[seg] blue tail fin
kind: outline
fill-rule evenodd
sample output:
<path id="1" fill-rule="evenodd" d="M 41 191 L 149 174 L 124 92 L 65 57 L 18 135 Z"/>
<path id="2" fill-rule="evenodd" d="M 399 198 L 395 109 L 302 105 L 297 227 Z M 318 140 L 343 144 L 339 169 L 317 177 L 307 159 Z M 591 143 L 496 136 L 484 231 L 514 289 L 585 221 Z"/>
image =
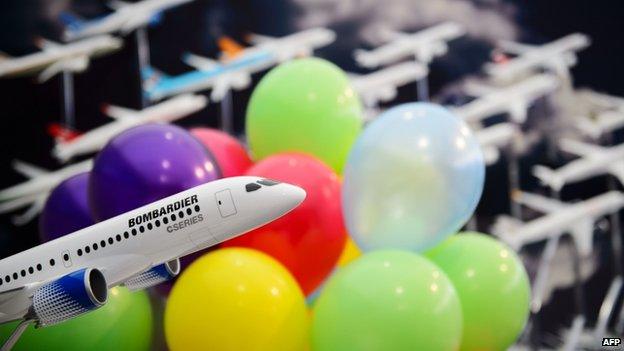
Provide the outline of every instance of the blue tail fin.
<path id="1" fill-rule="evenodd" d="M 61 12 L 59 16 L 59 20 L 67 27 L 71 30 L 75 31 L 79 30 L 84 26 L 85 22 L 83 19 L 76 15 L 70 12 L 64 11 L 65 12 Z"/>

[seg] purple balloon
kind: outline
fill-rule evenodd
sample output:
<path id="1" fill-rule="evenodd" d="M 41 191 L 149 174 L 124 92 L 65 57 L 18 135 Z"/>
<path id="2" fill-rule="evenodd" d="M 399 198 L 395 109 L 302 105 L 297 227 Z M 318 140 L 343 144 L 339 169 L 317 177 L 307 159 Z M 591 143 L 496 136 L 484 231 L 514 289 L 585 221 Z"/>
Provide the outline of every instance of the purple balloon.
<path id="1" fill-rule="evenodd" d="M 40 237 L 43 242 L 47 242 L 94 224 L 89 208 L 87 192 L 89 179 L 89 173 L 81 173 L 65 180 L 61 183 L 52 191 L 47 200 L 40 216 L 39 221 Z"/>
<path id="2" fill-rule="evenodd" d="M 176 126 L 163 124 L 147 124 L 127 130 L 112 139 L 101 151 L 95 159 L 89 183 L 89 203 L 93 217 L 99 222 L 198 185 L 218 179 L 220 174 L 217 164 L 202 144 L 185 130 Z"/>

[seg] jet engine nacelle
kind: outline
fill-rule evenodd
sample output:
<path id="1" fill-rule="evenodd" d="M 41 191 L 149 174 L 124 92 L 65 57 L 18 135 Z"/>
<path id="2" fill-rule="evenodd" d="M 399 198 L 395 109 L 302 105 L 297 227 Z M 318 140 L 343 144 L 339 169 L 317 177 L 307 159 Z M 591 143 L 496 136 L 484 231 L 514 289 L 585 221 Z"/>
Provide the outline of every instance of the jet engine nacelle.
<path id="1" fill-rule="evenodd" d="M 102 306 L 107 302 L 108 292 L 107 284 L 103 275 L 98 269 L 82 269 L 60 278 L 37 289 L 33 296 L 32 312 L 36 321 L 39 326 L 47 326 L 57 324 L 98 308 Z"/>
<path id="2" fill-rule="evenodd" d="M 129 290 L 134 291 L 151 287 L 169 280 L 178 275 L 180 271 L 180 263 L 179 259 L 176 259 L 156 266 L 127 280 L 124 284 Z"/>

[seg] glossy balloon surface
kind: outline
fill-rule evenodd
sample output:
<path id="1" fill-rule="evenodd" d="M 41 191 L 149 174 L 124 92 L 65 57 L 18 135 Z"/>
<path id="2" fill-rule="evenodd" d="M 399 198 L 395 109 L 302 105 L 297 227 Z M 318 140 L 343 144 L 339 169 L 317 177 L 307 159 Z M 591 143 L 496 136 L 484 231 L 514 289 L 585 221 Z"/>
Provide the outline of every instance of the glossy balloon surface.
<path id="1" fill-rule="evenodd" d="M 478 141 L 464 122 L 442 107 L 427 103 L 409 103 L 392 108 L 381 115 L 367 127 L 358 139 L 350 154 L 344 176 L 343 205 L 347 228 L 357 244 L 364 251 L 385 248 L 395 248 L 421 252 L 436 245 L 449 235 L 457 231 L 471 216 L 480 198 L 483 188 L 485 169 L 483 157 Z"/>
<path id="2" fill-rule="evenodd" d="M 110 289 L 107 303 L 99 309 L 60 324 L 48 327 L 35 329 L 31 324 L 15 346 L 14 351 L 29 350 L 79 351 L 92 350 L 114 350 L 145 351 L 150 350 L 153 330 L 153 316 L 149 298 L 145 291 L 131 292 L 121 286 Z M 0 340 L 5 340 L 16 327 L 16 323 L 0 324 Z"/>
<path id="3" fill-rule="evenodd" d="M 81 173 L 70 178 L 60 183 L 49 195 L 39 218 L 39 232 L 42 242 L 50 241 L 94 224 L 88 205 L 88 189 L 89 173 Z"/>
<path id="4" fill-rule="evenodd" d="M 207 147 L 209 151 L 213 156 L 221 171 L 222 178 L 229 177 L 240 176 L 244 174 L 246 170 L 252 166 L 252 162 L 244 146 L 235 138 L 224 132 L 215 129 L 205 128 L 194 128 L 190 130 L 192 135 L 198 139 L 201 143 Z"/>
<path id="5" fill-rule="evenodd" d="M 493 238 L 483 234 L 471 232 L 454 235 L 438 246 L 427 252 L 426 256 L 436 263 L 447 275 L 456 288 L 463 309 L 464 327 L 461 350 L 505 350 L 511 346 L 522 332 L 529 314 L 530 288 L 528 277 L 523 265 L 513 250 Z"/>
<path id="6" fill-rule="evenodd" d="M 305 58 L 282 64 L 269 72 L 260 82 L 253 92 L 248 106 L 246 118 L 246 131 L 252 156 L 258 160 L 277 153 L 296 151 L 312 154 L 323 161 L 338 173 L 342 172 L 349 150 L 361 129 L 362 121 L 362 108 L 358 97 L 351 87 L 347 75 L 333 63 L 317 58 Z"/>
<path id="7" fill-rule="evenodd" d="M 326 285 L 314 307 L 313 314 L 312 337 L 313 350 L 318 351 L 340 350 L 361 351 L 396 351 L 427 350 L 457 350 L 461 339 L 462 327 L 461 307 L 455 289 L 444 273 L 430 261 L 413 253 L 402 251 L 386 251 L 382 250 L 365 254 L 343 268 L 339 269 Z"/>
<path id="8" fill-rule="evenodd" d="M 196 261 L 180 276 L 171 293 L 165 311 L 165 333 L 169 348 L 174 351 L 180 350 L 259 351 L 282 351 L 305 350 L 308 344 L 309 330 L 309 318 L 303 295 L 295 280 L 285 268 L 270 256 L 254 250 L 242 248 L 230 248 L 217 250 L 204 256 Z"/>
<path id="9" fill-rule="evenodd" d="M 340 203 L 341 184 L 337 175 L 328 167 L 317 159 L 307 155 L 289 153 L 275 155 L 257 163 L 247 171 L 248 175 L 270 178 L 296 185 L 304 189 L 307 195 L 303 203 L 285 216 L 242 236 L 225 242 L 223 246 L 240 246 L 252 248 L 268 253 L 287 267 L 297 280 L 306 295 L 316 289 L 331 272 L 336 264 L 343 250 L 346 238 Z"/>
<path id="10" fill-rule="evenodd" d="M 97 221 L 107 219 L 190 188 L 219 178 L 220 174 L 215 162 L 201 143 L 185 130 L 176 126 L 163 124 L 147 124 L 127 130 L 112 139 L 100 152 L 95 160 L 89 184 L 89 202 L 92 213 Z"/>

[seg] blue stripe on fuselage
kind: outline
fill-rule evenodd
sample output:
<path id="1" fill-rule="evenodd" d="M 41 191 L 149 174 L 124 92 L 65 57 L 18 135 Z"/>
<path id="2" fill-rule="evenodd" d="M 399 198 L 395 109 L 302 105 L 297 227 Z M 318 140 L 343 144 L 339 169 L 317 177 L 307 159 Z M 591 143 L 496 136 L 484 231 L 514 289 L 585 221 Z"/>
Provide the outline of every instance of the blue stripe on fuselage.
<path id="1" fill-rule="evenodd" d="M 186 73 L 173 77 L 163 77 L 154 85 L 146 90 L 147 97 L 152 98 L 158 98 L 166 96 L 176 91 L 184 89 L 189 86 L 218 76 L 236 70 L 264 63 L 273 59 L 273 55 L 268 52 L 259 52 L 259 53 L 239 59 L 235 59 L 226 63 L 220 64 L 213 69 L 207 70 L 198 70 Z"/>

